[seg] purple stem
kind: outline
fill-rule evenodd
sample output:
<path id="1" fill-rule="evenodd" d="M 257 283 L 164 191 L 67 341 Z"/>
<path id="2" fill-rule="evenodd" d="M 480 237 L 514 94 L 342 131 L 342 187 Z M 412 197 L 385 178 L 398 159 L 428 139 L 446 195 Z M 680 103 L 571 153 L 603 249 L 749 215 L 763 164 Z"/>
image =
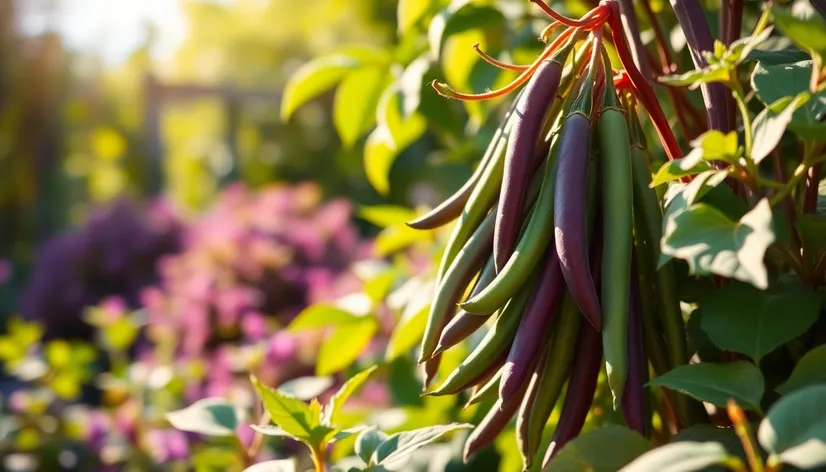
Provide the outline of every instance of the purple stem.
<path id="1" fill-rule="evenodd" d="M 640 36 L 640 30 L 634 10 L 632 0 L 618 0 L 621 15 L 621 19 L 626 39 L 631 47 L 631 53 L 634 63 L 643 75 L 650 80 L 654 77 L 649 63 L 645 49 Z"/>
<path id="2" fill-rule="evenodd" d="M 671 4 L 680 25 L 685 35 L 694 65 L 698 69 L 706 67 L 707 63 L 701 52 L 713 50 L 713 39 L 702 8 L 698 0 L 671 0 Z M 709 128 L 727 132 L 731 131 L 733 121 L 728 116 L 727 101 L 730 94 L 724 85 L 719 83 L 702 84 L 701 89 L 708 116 Z"/>

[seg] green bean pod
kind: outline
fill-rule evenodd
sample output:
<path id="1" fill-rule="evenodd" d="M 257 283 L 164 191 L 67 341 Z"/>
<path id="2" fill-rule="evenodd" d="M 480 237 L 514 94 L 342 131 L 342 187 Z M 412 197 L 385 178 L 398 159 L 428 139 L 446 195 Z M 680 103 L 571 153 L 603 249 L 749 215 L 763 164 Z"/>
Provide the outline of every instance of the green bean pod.
<path id="1" fill-rule="evenodd" d="M 510 346 L 530 294 L 529 288 L 534 284 L 530 283 L 525 285 L 527 289 L 522 291 L 503 308 L 480 343 L 448 377 L 439 387 L 427 394 L 435 396 L 450 395 L 463 390 L 468 383 L 482 374 L 504 354 Z"/>
<path id="2" fill-rule="evenodd" d="M 437 346 L 442 331 L 448 319 L 453 313 L 467 286 L 488 257 L 492 249 L 495 213 L 490 213 L 483 221 L 476 231 L 457 255 L 443 279 L 438 282 L 435 296 L 431 305 L 423 338 L 419 359 L 419 363 L 424 363 L 432 356 Z"/>
<path id="3" fill-rule="evenodd" d="M 554 153 L 556 145 L 552 144 L 549 153 L 538 197 L 527 226 L 519 240 L 518 244 L 506 263 L 496 276 L 494 280 L 481 291 L 467 301 L 461 304 L 461 308 L 471 313 L 482 314 L 492 312 L 504 305 L 522 286 L 543 258 L 542 256 L 551 242 L 553 231 L 554 186 L 556 175 L 555 158 Z"/>
<path id="4" fill-rule="evenodd" d="M 618 100 L 611 79 L 605 83 L 604 99 L 597 126 L 598 139 L 602 164 L 603 244 L 601 303 L 603 322 L 602 330 L 603 350 L 608 381 L 612 393 L 614 410 L 619 409 L 628 371 L 627 332 L 629 297 L 629 279 L 631 271 L 631 256 L 633 245 L 633 190 L 630 140 L 627 120 Z"/>

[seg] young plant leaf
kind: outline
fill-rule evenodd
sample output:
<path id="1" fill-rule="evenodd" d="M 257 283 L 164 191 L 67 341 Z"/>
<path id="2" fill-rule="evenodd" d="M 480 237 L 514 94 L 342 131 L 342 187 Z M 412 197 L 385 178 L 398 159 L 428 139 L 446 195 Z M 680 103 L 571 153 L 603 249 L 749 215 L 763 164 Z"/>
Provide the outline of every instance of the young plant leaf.
<path id="1" fill-rule="evenodd" d="M 770 154 L 780 141 L 796 110 L 808 101 L 809 93 L 803 92 L 795 97 L 781 99 L 764 109 L 754 120 L 753 125 L 754 138 L 751 155 L 752 160 L 756 163 L 760 163 L 764 158 Z"/>
<path id="2" fill-rule="evenodd" d="M 360 425 L 354 427 L 342 430 L 336 430 L 334 434 L 326 441 L 330 444 L 343 440 L 352 436 L 360 433 L 365 430 L 365 426 Z"/>
<path id="3" fill-rule="evenodd" d="M 333 396 L 325 407 L 323 423 L 328 425 L 336 423 L 338 414 L 349 397 L 362 387 L 369 377 L 379 366 L 372 366 L 355 375 L 346 382 Z"/>
<path id="4" fill-rule="evenodd" d="M 562 448 L 558 454 L 548 465 L 544 472 L 574 472 L 586 470 L 594 472 L 614 472 L 620 470 L 635 459 L 653 448 L 653 444 L 632 430 L 619 426 L 612 425 L 602 427 L 591 432 L 580 436 L 570 442 Z"/>
<path id="5" fill-rule="evenodd" d="M 686 158 L 692 157 L 697 162 L 701 159 L 709 161 L 712 160 L 719 160 L 731 163 L 736 162 L 739 155 L 737 133 L 733 131 L 725 134 L 718 130 L 712 130 L 705 133 L 692 141 L 691 145 L 693 149 Z M 698 156 L 692 156 L 695 152 Z"/>
<path id="6" fill-rule="evenodd" d="M 651 450 L 639 457 L 629 464 L 621 469 L 621 472 L 690 472 L 703 470 L 714 465 L 721 465 L 733 459 L 740 460 L 730 456 L 725 448 L 721 444 L 713 442 L 701 442 L 683 441 L 665 445 Z"/>
<path id="7" fill-rule="evenodd" d="M 704 161 L 694 162 L 686 161 L 686 157 L 682 159 L 677 159 L 664 163 L 654 176 L 650 186 L 653 188 L 668 182 L 680 179 L 685 176 L 695 175 L 710 169 L 710 165 Z"/>
<path id="8" fill-rule="evenodd" d="M 716 274 L 750 283 L 759 288 L 764 289 L 768 287 L 768 276 L 763 260 L 767 249 L 775 240 L 772 222 L 772 211 L 767 199 L 763 199 L 737 222 L 732 221 L 718 209 L 706 203 L 697 203 L 676 214 L 672 217 L 666 217 L 665 229 L 661 242 L 662 262 L 674 257 L 687 260 L 691 273 L 701 275 Z"/>
<path id="9" fill-rule="evenodd" d="M 410 431 L 401 432 L 390 436 L 379 445 L 374 452 L 376 464 L 388 470 L 397 470 L 407 462 L 413 452 L 437 440 L 446 434 L 454 430 L 472 428 L 474 425 L 466 424 L 453 423 L 446 425 L 431 426 Z"/>
<path id="10" fill-rule="evenodd" d="M 319 396 L 332 386 L 334 381 L 332 377 L 327 376 L 321 377 L 301 377 L 286 382 L 278 386 L 278 390 L 286 394 L 304 401 L 308 401 Z"/>
<path id="11" fill-rule="evenodd" d="M 250 427 L 253 430 L 267 436 L 280 437 L 285 437 L 292 438 L 292 435 L 281 428 L 277 426 L 273 425 L 259 425 L 251 424 Z"/>
<path id="12" fill-rule="evenodd" d="M 826 383 L 826 351 L 826 345 L 821 345 L 813 349 L 804 355 L 798 362 L 790 377 L 785 382 L 775 389 L 779 393 L 785 395 L 805 387 L 815 384 L 822 383 Z"/>
<path id="13" fill-rule="evenodd" d="M 404 206 L 392 205 L 377 205 L 373 206 L 363 206 L 359 208 L 357 212 L 358 216 L 376 226 L 383 228 L 390 226 L 403 224 L 416 218 L 418 214 L 413 210 Z"/>
<path id="14" fill-rule="evenodd" d="M 223 398 L 206 398 L 197 401 L 188 407 L 168 413 L 166 417 L 172 426 L 179 430 L 211 436 L 234 436 L 238 425 L 238 415 L 236 409 Z"/>
<path id="15" fill-rule="evenodd" d="M 713 292 L 703 300 L 701 325 L 711 341 L 721 349 L 746 354 L 758 364 L 761 358 L 783 344 L 804 333 L 815 321 L 819 315 L 820 302 L 817 293 L 797 283 L 783 283 L 769 291 L 760 291 L 750 285 L 731 283 Z"/>
<path id="16" fill-rule="evenodd" d="M 768 466 L 775 468 L 778 463 L 789 464 L 800 469 L 811 469 L 826 464 L 826 385 L 820 384 L 803 388 L 783 397 L 773 405 L 760 425 L 757 434 L 758 441 L 769 453 Z"/>
<path id="17" fill-rule="evenodd" d="M 373 460 L 374 454 L 379 445 L 387 439 L 389 435 L 379 430 L 375 425 L 363 430 L 356 440 L 355 449 L 356 454 L 363 460 L 366 466 L 375 465 Z"/>
<path id="18" fill-rule="evenodd" d="M 282 460 L 274 460 L 258 463 L 244 469 L 244 472 L 295 472 L 297 471 L 295 460 L 291 459 L 284 459 Z"/>
<path id="19" fill-rule="evenodd" d="M 657 377 L 648 383 L 652 386 L 659 386 L 682 392 L 698 400 L 707 402 L 720 407 L 725 407 L 728 400 L 733 399 L 746 409 L 758 409 L 764 392 L 764 380 L 761 371 L 750 363 L 742 361 L 732 363 L 724 364 L 704 363 L 684 365 L 672 370 L 661 376 Z"/>
<path id="20" fill-rule="evenodd" d="M 309 405 L 298 399 L 287 395 L 277 390 L 261 384 L 255 376 L 251 376 L 251 380 L 267 412 L 274 423 L 296 439 L 309 439 L 312 431 L 318 424 L 318 418 L 313 417 Z"/>

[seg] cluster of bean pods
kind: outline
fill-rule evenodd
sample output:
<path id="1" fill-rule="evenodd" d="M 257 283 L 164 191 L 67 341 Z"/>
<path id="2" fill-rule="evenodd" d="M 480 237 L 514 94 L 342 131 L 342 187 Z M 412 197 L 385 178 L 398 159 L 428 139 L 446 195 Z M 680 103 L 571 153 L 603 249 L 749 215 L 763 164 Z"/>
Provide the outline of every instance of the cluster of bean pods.
<path id="1" fill-rule="evenodd" d="M 628 48 L 618 23 L 618 8 L 608 0 L 578 20 L 566 19 L 542 5 L 556 20 L 542 35 L 550 44 L 531 66 L 506 65 L 481 53 L 490 63 L 523 72 L 515 82 L 503 89 L 475 95 L 462 94 L 434 81 L 434 88 L 445 97 L 469 100 L 491 98 L 524 85 L 505 116 L 472 177 L 451 198 L 408 225 L 419 230 L 433 229 L 456 221 L 442 258 L 419 359 L 425 367 L 425 394 L 448 395 L 469 391 L 471 405 L 495 396 L 496 402 L 465 442 L 465 459 L 488 444 L 515 418 L 517 441 L 528 468 L 537 456 L 548 419 L 559 401 L 561 408 L 552 443 L 543 456 L 545 464 L 582 429 L 593 400 L 601 370 L 605 368 L 615 410 L 620 410 L 628 426 L 645 435 L 650 434 L 650 397 L 644 388 L 651 365 L 658 375 L 687 362 L 684 328 L 670 266 L 658 267 L 662 213 L 656 195 L 651 188 L 646 145 L 637 117 L 636 100 L 643 103 L 656 126 L 660 109 L 652 110 L 651 93 L 629 59 Z M 442 354 L 484 326 L 488 331 L 461 364 L 445 378 L 434 382 Z M 607 26 L 626 71 L 614 73 L 602 42 Z M 669 394 L 671 408 L 685 418 L 678 396 Z M 663 140 L 671 158 L 679 156 L 669 137 Z M 569 26 L 551 40 L 552 31 L 560 24 Z M 661 138 L 671 133 L 658 126 Z"/>

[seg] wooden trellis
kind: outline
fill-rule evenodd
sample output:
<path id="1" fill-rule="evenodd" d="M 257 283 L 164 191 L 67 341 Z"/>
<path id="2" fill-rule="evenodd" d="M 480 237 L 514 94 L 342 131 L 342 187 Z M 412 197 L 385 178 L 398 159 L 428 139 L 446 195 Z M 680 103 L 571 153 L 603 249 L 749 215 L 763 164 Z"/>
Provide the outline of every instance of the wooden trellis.
<path id="1" fill-rule="evenodd" d="M 251 100 L 262 100 L 277 103 L 281 100 L 281 93 L 265 89 L 239 88 L 231 85 L 219 86 L 207 86 L 192 84 L 178 84 L 162 83 L 151 73 L 146 75 L 144 82 L 144 94 L 146 106 L 144 128 L 144 141 L 147 147 L 146 152 L 147 191 L 151 195 L 158 195 L 164 187 L 163 158 L 164 153 L 160 127 L 160 118 L 163 106 L 168 103 L 206 98 L 220 99 L 223 103 L 226 116 L 226 130 L 224 138 L 230 157 L 230 167 L 228 172 L 222 176 L 222 183 L 234 180 L 238 177 L 238 156 L 237 137 L 243 102 Z"/>

